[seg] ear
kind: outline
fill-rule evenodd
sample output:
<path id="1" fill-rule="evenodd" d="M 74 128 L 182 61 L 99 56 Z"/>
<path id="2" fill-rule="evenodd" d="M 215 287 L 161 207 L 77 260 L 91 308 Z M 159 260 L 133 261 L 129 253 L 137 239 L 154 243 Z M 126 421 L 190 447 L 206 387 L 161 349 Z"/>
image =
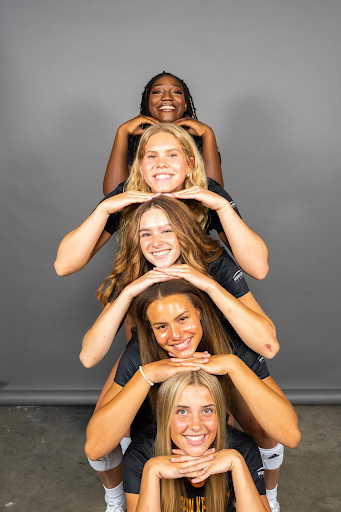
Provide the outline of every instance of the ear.
<path id="1" fill-rule="evenodd" d="M 189 158 L 193 166 L 194 166 L 195 162 L 195 161 L 194 157 L 191 157 Z"/>

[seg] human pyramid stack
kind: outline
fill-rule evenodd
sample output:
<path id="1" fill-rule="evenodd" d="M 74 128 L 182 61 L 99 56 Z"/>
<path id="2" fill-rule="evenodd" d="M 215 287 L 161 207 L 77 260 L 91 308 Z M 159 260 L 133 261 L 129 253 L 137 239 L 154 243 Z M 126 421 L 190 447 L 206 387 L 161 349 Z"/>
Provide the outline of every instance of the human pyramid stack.
<path id="1" fill-rule="evenodd" d="M 201 511 L 278 512 L 277 483 L 285 445 L 293 449 L 300 440 L 297 416 L 292 406 L 269 373 L 265 360 L 273 358 L 279 349 L 274 325 L 250 292 L 242 271 L 257 279 L 263 279 L 268 272 L 267 249 L 264 241 L 244 223 L 234 202 L 224 189 L 219 154 L 213 130 L 198 120 L 192 97 L 185 83 L 174 75 L 164 72 L 150 80 L 142 95 L 140 115 L 119 126 L 104 180 L 105 198 L 82 224 L 62 239 L 54 266 L 59 275 L 69 275 L 83 268 L 117 230 L 120 247 L 112 271 L 96 293 L 104 309 L 84 338 L 80 359 L 86 368 L 94 367 L 106 354 L 124 320 L 128 344 L 106 381 L 87 429 L 85 450 L 91 466 L 97 471 L 105 490 L 106 512 L 160 512 Z M 230 249 L 237 263 L 221 245 L 208 235 L 215 229 L 224 243 Z M 243 430 L 234 429 L 234 417 Z"/>

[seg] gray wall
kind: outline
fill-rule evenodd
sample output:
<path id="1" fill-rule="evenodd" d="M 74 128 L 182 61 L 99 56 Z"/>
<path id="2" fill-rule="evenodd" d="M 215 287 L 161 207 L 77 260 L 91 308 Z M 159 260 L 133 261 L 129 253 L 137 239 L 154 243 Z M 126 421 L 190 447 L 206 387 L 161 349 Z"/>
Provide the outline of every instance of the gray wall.
<path id="1" fill-rule="evenodd" d="M 66 233 L 81 223 L 101 198 L 102 179 L 118 125 L 138 114 L 141 91 L 151 76 L 165 69 L 185 79 L 193 95 L 199 119 L 214 128 L 223 160 L 225 186 L 238 205 L 246 222 L 266 240 L 270 254 L 270 273 L 262 283 L 249 279 L 250 288 L 276 325 L 282 350 L 270 365 L 273 376 L 297 403 L 337 403 L 341 398 L 339 325 L 340 181 L 340 37 L 341 5 L 339 1 L 296 0 L 176 1 L 170 4 L 153 1 L 91 1 L 2 0 L 0 4 L 1 147 L 2 297 L 1 403 L 71 403 L 94 401 L 125 342 L 122 332 L 107 356 L 95 369 L 84 369 L 78 359 L 82 338 L 101 310 L 93 295 L 97 286 L 107 274 L 115 249 L 111 243 L 81 273 L 63 279 L 54 274 L 53 263 L 59 242 Z"/>

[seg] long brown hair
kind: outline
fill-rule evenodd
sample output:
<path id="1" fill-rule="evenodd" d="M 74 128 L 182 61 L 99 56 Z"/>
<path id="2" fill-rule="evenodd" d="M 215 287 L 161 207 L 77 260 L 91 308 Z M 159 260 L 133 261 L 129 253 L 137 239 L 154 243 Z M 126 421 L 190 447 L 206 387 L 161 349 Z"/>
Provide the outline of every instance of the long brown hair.
<path id="1" fill-rule="evenodd" d="M 207 295 L 191 284 L 183 279 L 177 279 L 153 284 L 135 298 L 129 311 L 132 320 L 137 329 L 142 365 L 167 358 L 168 354 L 157 342 L 147 316 L 148 307 L 154 302 L 169 296 L 184 295 L 192 304 L 195 309 L 199 311 L 203 334 L 202 338 L 198 347 L 199 352 L 207 351 L 212 355 L 220 355 L 232 353 L 230 342 L 221 324 L 214 311 L 211 300 Z M 226 397 L 231 396 L 231 392 L 233 385 L 228 375 L 224 375 L 220 378 Z M 155 385 L 150 389 L 149 396 L 154 416 L 156 413 L 157 393 L 159 386 Z"/>
<path id="2" fill-rule="evenodd" d="M 120 242 L 119 251 L 114 263 L 113 271 L 105 280 L 97 291 L 96 296 L 101 302 L 104 307 L 107 303 L 109 298 L 115 288 L 114 297 L 118 296 L 126 286 L 143 275 L 153 267 L 146 259 L 141 251 L 139 235 L 140 221 L 143 214 L 153 208 L 158 208 L 164 212 L 177 236 L 180 245 L 182 262 L 205 274 L 208 274 L 208 264 L 217 259 L 223 250 L 218 243 L 205 234 L 196 220 L 194 214 L 184 202 L 164 196 L 159 196 L 145 203 L 128 207 L 130 222 L 119 228 Z"/>
<path id="3" fill-rule="evenodd" d="M 172 441 L 170 435 L 170 428 L 176 407 L 179 401 L 181 395 L 185 388 L 190 385 L 207 387 L 212 397 L 216 409 L 217 423 L 217 434 L 212 445 L 217 451 L 227 448 L 226 431 L 226 400 L 221 385 L 216 377 L 202 370 L 192 372 L 176 374 L 162 383 L 158 392 L 157 409 L 157 417 L 156 456 L 161 456 L 172 455 Z M 224 512 L 226 508 L 226 491 L 227 489 L 225 473 L 209 476 L 205 486 L 205 502 L 206 510 L 220 512 Z M 181 496 L 185 496 L 186 494 L 182 479 L 161 479 L 161 512 L 172 512 L 181 510 Z"/>

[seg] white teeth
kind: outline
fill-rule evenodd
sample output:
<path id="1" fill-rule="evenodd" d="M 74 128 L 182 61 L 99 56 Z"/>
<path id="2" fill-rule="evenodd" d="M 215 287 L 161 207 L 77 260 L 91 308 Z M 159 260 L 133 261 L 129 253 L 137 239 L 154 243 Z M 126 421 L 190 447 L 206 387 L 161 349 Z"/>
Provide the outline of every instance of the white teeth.
<path id="1" fill-rule="evenodd" d="M 165 111 L 173 110 L 176 108 L 170 105 L 165 105 L 158 108 L 161 110 L 167 110 Z"/>
<path id="2" fill-rule="evenodd" d="M 169 250 L 165 250 L 161 251 L 157 251 L 152 253 L 154 256 L 162 256 L 169 253 L 171 251 Z"/>
<path id="3" fill-rule="evenodd" d="M 186 340 L 178 344 L 172 345 L 175 346 L 178 348 L 182 348 L 184 346 L 188 343 L 189 339 L 186 339 Z"/>
<path id="4" fill-rule="evenodd" d="M 187 436 L 189 435 L 183 436 L 190 440 L 195 441 L 196 441 L 200 440 L 204 438 L 205 434 L 201 434 L 203 435 L 193 436 Z"/>
<path id="5" fill-rule="evenodd" d="M 168 174 L 159 174 L 154 176 L 156 180 L 157 179 L 168 179 L 172 177 L 172 175 Z"/>

